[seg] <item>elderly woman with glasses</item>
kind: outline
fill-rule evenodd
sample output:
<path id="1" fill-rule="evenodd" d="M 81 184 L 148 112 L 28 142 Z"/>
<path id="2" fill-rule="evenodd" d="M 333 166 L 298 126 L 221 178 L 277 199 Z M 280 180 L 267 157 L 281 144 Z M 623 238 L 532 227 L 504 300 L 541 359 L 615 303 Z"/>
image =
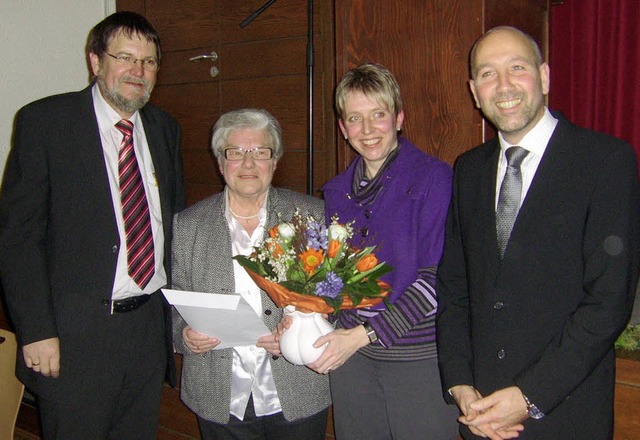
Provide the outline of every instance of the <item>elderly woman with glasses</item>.
<path id="1" fill-rule="evenodd" d="M 212 148 L 226 185 L 224 191 L 200 202 L 175 216 L 172 254 L 172 285 L 174 289 L 229 294 L 241 294 L 270 328 L 275 329 L 283 313 L 264 292 L 260 290 L 232 257 L 250 254 L 253 247 L 261 243 L 269 229 L 281 219 L 289 219 L 296 210 L 319 219 L 324 217 L 324 202 L 313 197 L 271 186 L 272 177 L 283 151 L 280 126 L 272 114 L 260 109 L 243 109 L 223 114 L 213 127 Z M 279 355 L 279 346 L 273 334 L 261 337 L 255 345 L 215 350 L 221 341 L 213 335 L 205 335 L 192 330 L 174 309 L 173 335 L 177 351 L 183 355 L 181 398 L 197 414 L 202 439 L 324 439 L 330 398 L 327 378 L 303 366 L 295 366 Z"/>

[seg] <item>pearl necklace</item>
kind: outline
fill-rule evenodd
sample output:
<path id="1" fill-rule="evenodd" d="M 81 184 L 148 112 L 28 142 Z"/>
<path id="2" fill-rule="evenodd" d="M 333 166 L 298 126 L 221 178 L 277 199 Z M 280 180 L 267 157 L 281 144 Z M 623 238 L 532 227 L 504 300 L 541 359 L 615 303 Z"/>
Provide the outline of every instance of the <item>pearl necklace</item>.
<path id="1" fill-rule="evenodd" d="M 239 219 L 246 220 L 250 220 L 250 219 L 258 217 L 259 213 L 259 211 L 256 213 L 252 215 L 248 216 L 243 216 L 238 214 L 234 212 L 230 205 L 229 204 L 228 208 L 232 215 Z"/>

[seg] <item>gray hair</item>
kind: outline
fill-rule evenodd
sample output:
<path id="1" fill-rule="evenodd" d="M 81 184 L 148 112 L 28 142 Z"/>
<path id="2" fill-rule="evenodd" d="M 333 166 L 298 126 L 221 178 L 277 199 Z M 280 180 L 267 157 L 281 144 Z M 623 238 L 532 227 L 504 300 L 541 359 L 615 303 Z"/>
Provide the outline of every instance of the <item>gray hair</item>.
<path id="1" fill-rule="evenodd" d="M 266 110 L 262 109 L 241 109 L 239 110 L 231 111 L 221 115 L 213 127 L 213 131 L 211 143 L 211 147 L 216 159 L 220 159 L 227 144 L 227 139 L 231 131 L 244 129 L 255 130 L 264 130 L 273 144 L 274 156 L 276 160 L 280 159 L 284 151 L 281 129 L 280 125 L 274 116 Z"/>
<path id="2" fill-rule="evenodd" d="M 474 44 L 470 53 L 471 78 L 475 79 L 477 74 L 477 70 L 475 62 L 476 51 L 480 43 L 489 35 L 498 31 L 508 31 L 517 34 L 523 38 L 531 50 L 534 57 L 533 59 L 535 66 L 539 68 L 543 62 L 543 58 L 538 44 L 532 36 L 512 26 L 497 26 L 484 33 Z"/>

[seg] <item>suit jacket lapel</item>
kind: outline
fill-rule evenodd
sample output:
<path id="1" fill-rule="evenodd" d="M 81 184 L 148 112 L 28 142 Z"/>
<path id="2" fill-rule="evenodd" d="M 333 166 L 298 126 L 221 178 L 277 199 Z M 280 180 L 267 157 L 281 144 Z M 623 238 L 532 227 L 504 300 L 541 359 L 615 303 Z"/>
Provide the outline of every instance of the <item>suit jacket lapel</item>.
<path id="1" fill-rule="evenodd" d="M 87 180 L 83 183 L 90 187 L 94 196 L 92 202 L 96 206 L 100 206 L 107 210 L 112 219 L 109 225 L 113 228 L 112 233 L 117 235 L 116 223 L 108 177 L 98 123 L 93 106 L 92 87 L 90 86 L 79 93 L 78 107 L 74 117 L 74 123 L 67 128 L 70 141 L 68 154 L 75 156 L 82 164 L 83 173 L 75 177 L 82 180 L 82 175 Z"/>
<path id="2" fill-rule="evenodd" d="M 515 223 L 511 236 L 515 240 L 528 235 L 531 226 L 538 223 L 539 216 L 546 211 L 545 207 L 554 199 L 554 188 L 557 188 L 557 179 L 563 175 L 560 171 L 564 162 L 570 159 L 571 139 L 569 125 L 564 119 L 560 118 L 534 176 Z"/>
<path id="3" fill-rule="evenodd" d="M 147 107 L 143 107 L 140 111 L 140 115 L 143 123 L 148 146 L 155 170 L 155 176 L 157 180 L 159 195 L 161 203 L 163 225 L 169 225 L 170 226 L 173 214 L 171 210 L 172 203 L 171 199 L 170 190 L 169 173 L 173 171 L 169 162 L 167 141 L 164 137 L 161 129 L 158 125 L 157 120 Z M 165 236 L 168 231 L 165 226 Z"/>

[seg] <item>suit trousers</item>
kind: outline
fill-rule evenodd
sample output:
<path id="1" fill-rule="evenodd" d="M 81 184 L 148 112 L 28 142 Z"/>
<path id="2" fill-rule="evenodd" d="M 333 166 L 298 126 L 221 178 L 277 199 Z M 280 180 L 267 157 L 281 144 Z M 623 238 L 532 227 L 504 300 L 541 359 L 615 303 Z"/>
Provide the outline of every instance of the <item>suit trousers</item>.
<path id="1" fill-rule="evenodd" d="M 96 337 L 95 343 L 101 347 L 100 355 L 94 358 L 88 354 L 83 368 L 67 368 L 62 357 L 60 375 L 73 374 L 80 391 L 73 394 L 65 393 L 54 397 L 38 398 L 44 440 L 113 440 L 142 439 L 155 440 L 159 416 L 159 411 L 166 366 L 166 352 L 161 293 L 154 293 L 148 302 L 135 311 L 124 313 L 115 313 L 102 322 L 108 323 L 101 334 Z M 61 337 L 61 345 L 66 342 Z"/>
<path id="2" fill-rule="evenodd" d="M 337 440 L 415 440 L 419 439 L 440 440 L 454 440 L 458 438 L 457 427 L 458 410 L 456 406 L 447 404 L 442 395 L 437 359 L 433 359 L 405 362 L 392 362 L 373 360 L 356 352 L 344 365 L 330 373 L 330 384 L 334 410 L 334 423 Z"/>

